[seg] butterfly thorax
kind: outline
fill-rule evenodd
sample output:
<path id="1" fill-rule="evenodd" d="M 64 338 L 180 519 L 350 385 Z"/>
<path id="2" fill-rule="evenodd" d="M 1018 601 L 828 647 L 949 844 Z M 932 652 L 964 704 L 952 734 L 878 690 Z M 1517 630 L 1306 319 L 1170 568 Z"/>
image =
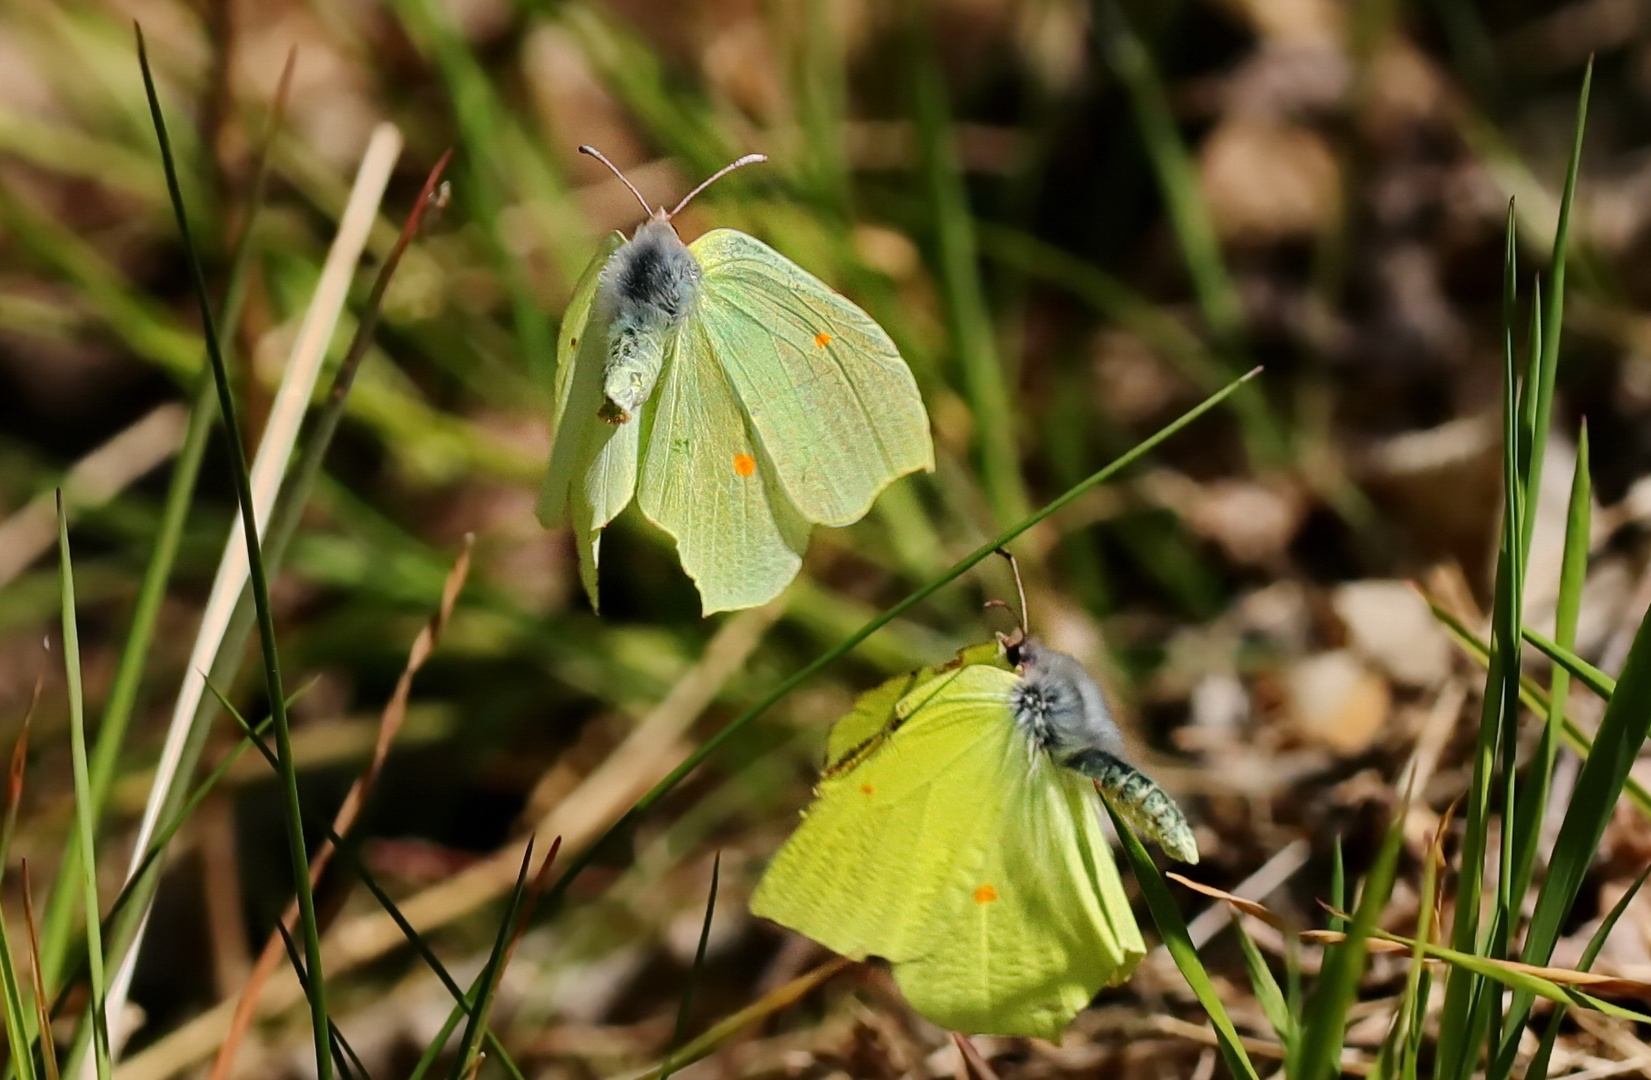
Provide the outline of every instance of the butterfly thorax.
<path id="1" fill-rule="evenodd" d="M 599 414 L 611 423 L 624 423 L 649 399 L 663 364 L 665 340 L 687 316 L 698 295 L 701 268 L 668 221 L 656 217 L 638 228 L 632 239 L 618 249 L 604 269 L 601 287 L 612 315 L 608 333 L 608 353 L 604 376 L 605 402 Z"/>
<path id="2" fill-rule="evenodd" d="M 1122 739 L 1098 685 L 1075 659 L 1029 638 L 1015 643 L 1010 659 L 1020 669 L 1021 679 L 1011 691 L 1010 705 L 1017 726 L 1032 744 L 1063 760 L 1076 753 L 1094 749 L 1122 758 L 1124 751 Z"/>

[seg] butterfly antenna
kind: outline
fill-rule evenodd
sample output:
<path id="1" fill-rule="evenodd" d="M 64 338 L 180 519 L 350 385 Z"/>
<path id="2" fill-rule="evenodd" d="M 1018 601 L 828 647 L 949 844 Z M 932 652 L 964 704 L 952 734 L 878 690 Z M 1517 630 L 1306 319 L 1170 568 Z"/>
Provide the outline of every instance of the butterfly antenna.
<path id="1" fill-rule="evenodd" d="M 579 152 L 595 158 L 609 168 L 625 185 L 632 193 L 642 206 L 644 212 L 651 215 L 654 211 L 649 207 L 646 201 L 634 184 L 603 154 L 592 146 L 587 144 L 578 146 Z"/>
<path id="2" fill-rule="evenodd" d="M 680 201 L 675 208 L 666 215 L 667 219 L 672 218 L 683 209 L 690 201 L 714 182 L 729 173 L 747 165 L 767 161 L 766 155 L 760 154 L 748 154 L 727 165 L 701 183 Z"/>
<path id="3" fill-rule="evenodd" d="M 1006 559 L 1011 568 L 1017 589 L 1020 608 L 1017 617 L 1024 634 L 1027 626 L 1027 606 L 1026 597 L 1017 561 L 1013 555 L 1004 548 L 996 548 L 995 553 Z"/>

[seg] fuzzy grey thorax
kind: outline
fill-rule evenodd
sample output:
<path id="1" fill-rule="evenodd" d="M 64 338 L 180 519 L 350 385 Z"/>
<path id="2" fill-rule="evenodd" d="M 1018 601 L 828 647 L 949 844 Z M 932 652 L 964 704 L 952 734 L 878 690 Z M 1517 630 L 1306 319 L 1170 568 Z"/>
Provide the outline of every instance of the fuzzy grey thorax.
<path id="1" fill-rule="evenodd" d="M 1098 750 L 1123 758 L 1123 741 L 1098 685 L 1074 658 L 1049 648 L 1031 637 L 1009 646 L 1009 659 L 1021 672 L 1021 681 L 1011 690 L 1010 705 L 1017 726 L 1032 743 L 1060 760 L 1084 750 Z"/>
<path id="2" fill-rule="evenodd" d="M 602 289 L 612 315 L 608 333 L 608 354 L 603 387 L 607 402 L 600 414 L 611 422 L 624 423 L 650 397 L 664 361 L 664 338 L 686 318 L 697 298 L 701 268 L 668 221 L 659 215 L 640 226 L 631 239 L 616 251 L 603 271 Z"/>

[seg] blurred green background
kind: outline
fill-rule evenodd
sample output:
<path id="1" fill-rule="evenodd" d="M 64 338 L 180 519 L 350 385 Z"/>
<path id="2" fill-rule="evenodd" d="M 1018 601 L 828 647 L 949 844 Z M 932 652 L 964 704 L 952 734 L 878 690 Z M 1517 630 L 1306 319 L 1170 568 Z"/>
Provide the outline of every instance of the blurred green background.
<path id="1" fill-rule="evenodd" d="M 533 827 L 587 840 L 730 717 L 877 613 L 1256 363 L 1267 370 L 1240 398 L 1022 539 L 1034 628 L 1106 680 L 1134 751 L 1199 824 L 1204 879 L 1230 887 L 1281 850 L 1302 852 L 1292 899 L 1310 918 L 1337 834 L 1362 859 L 1420 733 L 1461 713 L 1473 680 L 1406 581 L 1420 581 L 1480 622 L 1500 500 L 1501 251 L 1507 200 L 1516 194 L 1529 267 L 1546 259 L 1584 62 L 1598 55 L 1573 252 L 1552 475 L 1571 473 L 1566 432 L 1588 417 L 1601 521 L 1579 653 L 1608 661 L 1640 618 L 1651 457 L 1647 303 L 1651 17 L 1634 2 L 865 0 L 225 2 L 0 2 L 0 743 L 15 739 L 38 679 L 26 795 L 11 856 L 50 881 L 72 821 L 50 490 L 68 485 L 90 715 L 108 696 L 204 356 L 132 43 L 132 19 L 146 31 L 211 284 L 223 288 L 282 63 L 297 50 L 290 100 L 250 242 L 246 300 L 227 341 L 251 443 L 262 422 L 370 131 L 388 121 L 406 141 L 332 350 L 336 361 L 427 170 L 451 146 L 451 200 L 411 248 L 273 591 L 306 805 L 324 820 L 366 759 L 384 705 L 466 532 L 475 534 L 475 567 L 352 844 L 455 966 L 485 955 L 519 840 Z M 718 225 L 749 230 L 853 297 L 890 331 L 918 378 L 935 428 L 937 471 L 898 482 L 856 526 L 816 531 L 801 579 L 770 609 L 705 620 L 667 542 L 632 510 L 606 534 L 600 620 L 584 604 L 568 539 L 533 519 L 560 307 L 603 232 L 636 224 L 637 206 L 579 143 L 601 147 L 653 201 L 668 203 L 740 153 L 771 159 L 720 182 L 677 221 L 685 240 Z M 666 1045 L 718 850 L 722 897 L 693 1031 L 749 1003 L 820 957 L 742 915 L 745 896 L 806 798 L 827 723 L 877 677 L 933 662 L 1003 626 L 980 607 L 1012 586 L 990 562 L 884 630 L 765 717 L 602 852 L 563 908 L 526 938 L 501 992 L 499 1032 L 535 1076 L 608 1076 L 655 1061 Z M 140 974 L 129 1080 L 187 1072 L 215 1048 L 189 1022 L 237 990 L 291 892 L 275 783 L 245 760 L 174 842 Z M 100 875 L 113 896 L 235 502 L 223 445 L 209 444 L 101 830 Z M 942 1040 L 902 1011 L 889 984 L 867 974 L 784 1011 L 712 1063 L 728 1075 L 925 1075 L 950 1069 Z M 340 1025 L 393 1076 L 446 1015 L 446 993 L 393 933 L 328 971 Z M 1185 1007 L 1150 963 L 1060 1050 L 1019 1049 L 1005 1075 L 1181 1073 L 1201 1051 L 1147 1021 Z M 1566 485 L 1554 482 L 1539 519 L 1528 603 L 1549 623 Z M 292 1073 L 305 1043 L 292 1018 L 258 1027 L 243 1073 Z M 372 899 L 328 878 L 319 893 L 339 932 L 383 927 Z M 1441 810 L 1462 787 L 1466 740 L 1446 732 L 1426 800 Z M 265 711 L 255 659 L 226 691 L 248 717 Z M 239 736 L 220 716 L 203 755 L 214 762 Z"/>

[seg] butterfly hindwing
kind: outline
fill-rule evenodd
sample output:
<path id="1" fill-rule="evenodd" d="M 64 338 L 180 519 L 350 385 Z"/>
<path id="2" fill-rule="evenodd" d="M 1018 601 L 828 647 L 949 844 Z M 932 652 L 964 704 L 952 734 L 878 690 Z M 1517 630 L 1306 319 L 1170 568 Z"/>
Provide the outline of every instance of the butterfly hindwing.
<path id="1" fill-rule="evenodd" d="M 911 372 L 882 328 L 856 305 L 762 242 L 736 230 L 718 229 L 702 236 L 689 247 L 703 270 L 696 319 L 703 320 L 712 349 L 744 411 L 773 461 L 785 491 L 807 521 L 840 527 L 860 519 L 883 488 L 903 474 L 934 466 L 927 416 Z"/>
<path id="2" fill-rule="evenodd" d="M 663 370 L 648 409 L 653 410 L 641 472 L 639 503 L 644 516 L 675 538 L 681 565 L 697 585 L 705 614 L 754 606 L 774 598 L 797 575 L 810 528 L 775 483 L 773 464 L 749 433 L 744 417 L 713 351 L 704 321 L 692 316 L 667 340 Z"/>
<path id="3" fill-rule="evenodd" d="M 596 580 L 600 531 L 628 504 L 635 487 L 638 447 L 636 425 L 613 426 L 598 419 L 607 357 L 607 325 L 610 315 L 599 300 L 601 271 L 625 238 L 615 231 L 607 235 L 573 291 L 559 329 L 551 427 L 551 453 L 537 508 L 538 517 L 548 527 L 572 524 L 582 581 L 594 609 L 597 605 Z"/>

